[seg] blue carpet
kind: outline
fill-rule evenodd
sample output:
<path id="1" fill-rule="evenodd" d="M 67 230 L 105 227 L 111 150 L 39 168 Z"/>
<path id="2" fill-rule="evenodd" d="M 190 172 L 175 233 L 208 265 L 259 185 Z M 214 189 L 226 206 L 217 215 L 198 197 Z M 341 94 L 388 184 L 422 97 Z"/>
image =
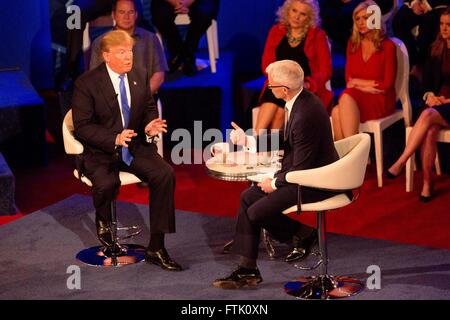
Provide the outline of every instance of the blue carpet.
<path id="1" fill-rule="evenodd" d="M 262 248 L 258 262 L 264 281 L 257 289 L 248 289 L 227 291 L 213 288 L 210 283 L 216 278 L 226 275 L 236 265 L 236 257 L 221 254 L 222 245 L 233 236 L 234 219 L 203 216 L 191 212 L 177 211 L 177 233 L 166 236 L 166 245 L 172 257 L 186 268 L 184 272 L 173 273 L 164 271 L 155 266 L 144 263 L 116 268 L 97 268 L 83 265 L 75 259 L 76 253 L 83 248 L 97 245 L 94 227 L 94 212 L 91 200 L 88 196 L 75 195 L 67 199 L 15 221 L 0 228 L 0 299 L 151 299 L 178 300 L 182 299 L 197 300 L 260 300 L 283 299 L 292 300 L 283 290 L 284 283 L 297 276 L 313 274 L 298 271 L 280 259 L 270 261 Z M 352 299 L 448 299 L 450 295 L 450 251 L 398 244 L 391 242 L 328 234 L 329 273 L 340 275 L 351 275 L 367 279 L 366 268 L 371 265 L 378 265 L 381 269 L 381 290 L 366 290 Z M 147 206 L 128 203 L 118 202 L 118 221 L 126 225 L 137 224 L 143 227 L 143 233 L 134 241 L 145 246 L 149 235 Z M 80 266 L 81 273 L 81 289 L 69 290 L 66 285 L 69 275 L 66 270 L 72 265 Z M 277 246 L 281 256 L 287 253 L 287 247 L 281 244 Z"/>

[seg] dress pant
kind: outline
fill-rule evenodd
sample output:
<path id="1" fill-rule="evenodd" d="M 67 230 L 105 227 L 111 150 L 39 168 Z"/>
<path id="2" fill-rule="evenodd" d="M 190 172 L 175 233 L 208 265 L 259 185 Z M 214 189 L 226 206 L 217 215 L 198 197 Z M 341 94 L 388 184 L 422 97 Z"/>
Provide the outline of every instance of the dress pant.
<path id="1" fill-rule="evenodd" d="M 179 55 L 184 57 L 189 56 L 193 56 L 197 50 L 199 42 L 202 36 L 211 24 L 212 20 L 217 18 L 219 8 L 220 0 L 196 0 L 189 8 L 189 15 L 191 22 L 188 27 L 186 38 L 184 42 L 174 21 L 176 16 L 174 9 L 166 0 L 152 0 L 151 7 L 152 17 L 152 21 L 156 28 L 161 34 L 167 43 L 167 47 L 171 58 Z"/>
<path id="2" fill-rule="evenodd" d="M 126 171 L 134 174 L 143 181 L 148 182 L 150 191 L 149 201 L 150 229 L 150 233 L 171 233 L 175 232 L 175 210 L 174 203 L 175 177 L 173 168 L 157 154 L 156 146 L 151 145 L 155 150 L 150 158 L 148 155 L 145 157 L 135 156 L 129 167 L 120 158 L 119 153 L 113 156 L 101 157 L 87 157 L 84 162 L 85 174 L 92 181 L 93 185 L 92 189 L 94 206 L 96 210 L 96 217 L 106 221 L 111 221 L 111 202 L 116 198 L 120 188 L 119 171 Z"/>
<path id="3" fill-rule="evenodd" d="M 297 204 L 298 185 L 291 185 L 282 187 L 269 194 L 264 193 L 258 186 L 252 186 L 244 191 L 241 196 L 235 235 L 232 252 L 250 259 L 257 259 L 260 240 L 260 236 L 262 228 L 268 231 L 272 237 L 281 242 L 286 242 L 291 241 L 294 235 L 301 237 L 306 237 L 310 235 L 313 229 L 294 220 L 283 214 L 282 211 L 292 206 Z M 303 203 L 316 202 L 331 197 L 337 193 L 331 192 L 321 191 L 309 188 L 302 188 L 301 197 Z"/>

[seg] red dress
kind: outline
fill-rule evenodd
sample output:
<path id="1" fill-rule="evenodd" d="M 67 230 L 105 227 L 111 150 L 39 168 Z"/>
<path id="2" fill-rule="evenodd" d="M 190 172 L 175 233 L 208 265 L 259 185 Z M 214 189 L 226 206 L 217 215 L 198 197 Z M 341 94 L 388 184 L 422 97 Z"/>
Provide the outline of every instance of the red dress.
<path id="1" fill-rule="evenodd" d="M 356 102 L 360 111 L 360 123 L 369 120 L 382 118 L 394 113 L 396 100 L 395 87 L 395 82 L 397 66 L 395 44 L 387 38 L 382 43 L 380 49 L 374 52 L 367 62 L 363 61 L 361 45 L 355 52 L 351 52 L 351 45 L 350 40 L 347 47 L 346 78 L 346 83 L 352 78 L 356 78 L 368 80 L 374 80 L 378 82 L 378 89 L 384 90 L 384 93 L 378 94 L 367 93 L 355 88 L 346 88 L 342 94 L 349 94 Z"/>

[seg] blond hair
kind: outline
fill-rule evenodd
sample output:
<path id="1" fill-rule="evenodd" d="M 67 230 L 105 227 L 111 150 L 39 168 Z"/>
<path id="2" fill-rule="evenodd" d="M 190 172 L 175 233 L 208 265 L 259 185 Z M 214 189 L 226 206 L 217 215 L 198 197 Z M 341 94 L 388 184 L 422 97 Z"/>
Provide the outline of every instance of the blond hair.
<path id="1" fill-rule="evenodd" d="M 309 29 L 313 27 L 319 27 L 321 23 L 320 16 L 320 11 L 319 6 L 316 0 L 286 0 L 283 4 L 277 11 L 277 17 L 278 17 L 277 21 L 284 25 L 287 29 L 291 29 L 288 22 L 288 15 L 291 8 L 294 2 L 298 2 L 306 5 L 309 7 L 307 24 L 304 26 L 300 32 L 300 36 L 305 36 Z"/>
<path id="2" fill-rule="evenodd" d="M 101 40 L 100 45 L 101 52 L 109 52 L 111 47 L 123 45 L 127 44 L 131 44 L 133 46 L 135 42 L 132 36 L 129 35 L 126 31 L 120 30 L 114 30 L 107 33 L 103 36 Z"/>
<path id="3" fill-rule="evenodd" d="M 378 6 L 374 1 L 370 0 L 366 0 L 358 5 L 354 10 L 352 15 L 353 23 L 353 27 L 352 34 L 350 38 L 351 46 L 351 51 L 354 52 L 358 49 L 361 44 L 361 35 L 356 25 L 356 16 L 360 11 L 365 10 L 367 11 L 367 8 L 374 5 Z M 376 49 L 379 50 L 381 46 L 382 41 L 386 38 L 385 32 L 383 26 L 379 29 L 373 29 L 373 34 L 372 41 Z"/>

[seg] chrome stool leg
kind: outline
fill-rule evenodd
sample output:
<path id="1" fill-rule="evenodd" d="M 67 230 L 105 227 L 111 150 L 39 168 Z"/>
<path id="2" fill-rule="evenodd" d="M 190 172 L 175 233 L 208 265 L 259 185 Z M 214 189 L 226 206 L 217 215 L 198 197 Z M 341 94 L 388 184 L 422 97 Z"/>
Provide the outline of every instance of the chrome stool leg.
<path id="1" fill-rule="evenodd" d="M 270 259 L 274 260 L 276 256 L 275 247 L 274 249 L 273 241 L 268 232 L 264 229 L 262 231 L 262 240 Z M 223 254 L 227 254 L 230 253 L 234 242 L 235 241 L 231 240 L 224 245 L 222 251 Z"/>
<path id="2" fill-rule="evenodd" d="M 276 258 L 276 252 L 273 244 L 273 240 L 267 230 L 263 229 L 262 232 L 262 239 L 270 259 L 273 260 Z"/>
<path id="3" fill-rule="evenodd" d="M 126 265 L 137 263 L 143 261 L 145 258 L 145 249 L 143 246 L 132 244 L 120 244 L 119 240 L 128 239 L 139 234 L 141 230 L 137 226 L 125 227 L 117 227 L 116 204 L 115 199 L 111 204 L 111 213 L 112 237 L 114 244 L 112 247 L 96 246 L 80 251 L 76 256 L 77 259 L 86 264 L 93 266 L 103 267 L 112 266 L 116 267 Z M 119 237 L 117 233 L 119 231 L 131 231 L 133 232 L 123 237 Z"/>
<path id="4" fill-rule="evenodd" d="M 326 240 L 326 229 L 325 212 L 317 212 L 317 216 L 319 237 L 319 248 L 321 258 L 319 262 L 320 268 L 320 274 L 317 276 L 305 277 L 301 277 L 285 284 L 284 288 L 286 293 L 295 297 L 302 299 L 336 299 L 348 297 L 356 294 L 360 292 L 364 289 L 364 283 L 358 280 L 344 276 L 334 276 L 327 273 L 328 258 Z"/>

